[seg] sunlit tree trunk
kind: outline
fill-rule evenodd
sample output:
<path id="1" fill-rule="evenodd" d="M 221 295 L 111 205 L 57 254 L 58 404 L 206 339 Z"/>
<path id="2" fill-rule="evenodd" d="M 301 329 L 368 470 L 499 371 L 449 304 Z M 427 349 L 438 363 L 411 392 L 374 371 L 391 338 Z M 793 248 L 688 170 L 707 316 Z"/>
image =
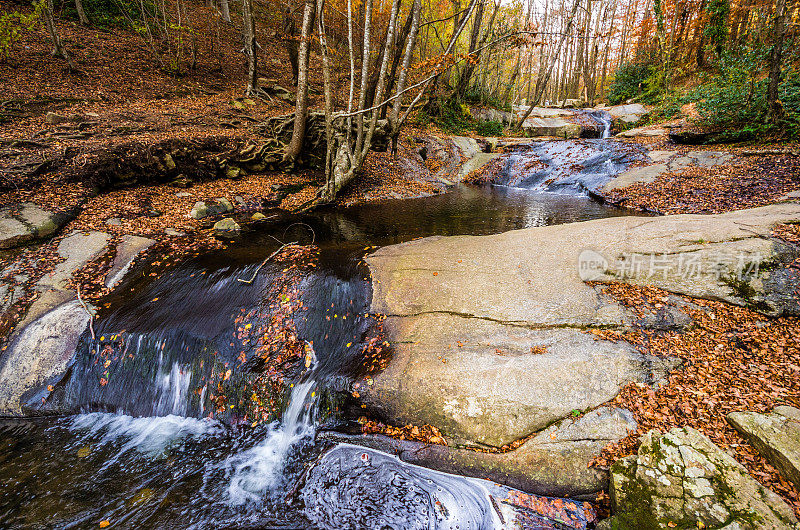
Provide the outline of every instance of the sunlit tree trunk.
<path id="1" fill-rule="evenodd" d="M 85 25 L 89 25 L 89 20 L 85 13 L 82 0 L 75 0 L 75 5 L 79 20 L 80 24 Z"/>
<path id="2" fill-rule="evenodd" d="M 219 0 L 220 11 L 224 21 L 229 23 L 231 22 L 229 4 L 228 0 Z"/>
<path id="3" fill-rule="evenodd" d="M 53 44 L 53 49 L 51 53 L 54 57 L 61 57 L 67 62 L 69 70 L 73 71 L 77 70 L 70 55 L 62 44 L 54 19 L 53 12 L 53 0 L 46 0 L 42 10 L 42 15 L 45 21 L 46 28 Z"/>
<path id="4" fill-rule="evenodd" d="M 247 86 L 245 91 L 246 95 L 251 96 L 257 94 L 258 90 L 258 78 L 257 49 L 255 23 L 253 12 L 253 0 L 242 0 L 243 28 L 244 46 L 248 64 Z"/>
<path id="5" fill-rule="evenodd" d="M 769 81 L 767 94 L 768 112 L 767 120 L 775 126 L 783 117 L 783 108 L 778 96 L 782 65 L 783 53 L 783 48 L 786 32 L 785 14 L 786 10 L 786 0 L 776 0 L 773 28 L 774 41 L 770 56 L 770 64 Z"/>
<path id="6" fill-rule="evenodd" d="M 574 18 L 581 0 L 575 0 L 565 29 L 556 47 L 548 65 L 544 80 L 542 86 L 538 87 L 536 92 L 526 112 L 520 119 L 516 125 L 516 129 L 521 129 L 524 122 L 530 115 L 534 106 L 539 104 L 545 87 L 549 81 L 554 66 L 558 58 L 561 49 L 565 40 L 571 29 Z"/>

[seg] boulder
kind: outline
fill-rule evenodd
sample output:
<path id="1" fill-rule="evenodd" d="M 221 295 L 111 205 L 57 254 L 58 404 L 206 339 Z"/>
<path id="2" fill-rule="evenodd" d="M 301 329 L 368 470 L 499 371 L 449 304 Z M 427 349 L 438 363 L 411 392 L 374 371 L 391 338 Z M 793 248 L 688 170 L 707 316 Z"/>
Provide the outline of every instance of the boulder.
<path id="1" fill-rule="evenodd" d="M 201 219 L 208 216 L 217 215 L 232 212 L 234 208 L 230 201 L 225 198 L 219 198 L 211 202 L 197 201 L 191 211 L 189 216 L 195 219 Z"/>
<path id="2" fill-rule="evenodd" d="M 787 406 L 778 406 L 769 414 L 761 414 L 753 412 L 735 412 L 728 414 L 727 421 L 740 433 L 774 466 L 778 469 L 783 476 L 794 484 L 796 488 L 800 489 L 800 409 Z"/>
<path id="3" fill-rule="evenodd" d="M 213 232 L 215 237 L 226 238 L 236 238 L 240 233 L 240 226 L 231 218 L 224 218 L 213 225 Z"/>
<path id="4" fill-rule="evenodd" d="M 642 117 L 646 116 L 649 112 L 642 104 L 627 104 L 623 105 L 617 105 L 605 108 L 604 110 L 611 114 L 612 122 L 618 126 L 619 124 L 630 125 L 638 122 Z"/>
<path id="5" fill-rule="evenodd" d="M 23 413 L 21 399 L 26 392 L 43 386 L 66 370 L 74 354 L 80 338 L 86 329 L 91 316 L 76 299 L 56 307 L 25 327 L 11 343 L 8 349 L 0 358 L 0 414 L 8 414 L 17 415 Z M 41 398 L 46 396 L 46 392 L 42 391 L 35 396 L 29 396 L 25 401 L 41 402 Z"/>
<path id="6" fill-rule="evenodd" d="M 251 216 L 251 220 L 254 221 L 262 221 L 268 218 L 261 212 L 256 212 Z"/>
<path id="7" fill-rule="evenodd" d="M 558 117 L 548 118 L 529 117 L 525 121 L 522 126 L 523 131 L 529 136 L 547 136 L 563 138 L 580 138 L 582 130 L 581 126 L 577 124 Z"/>
<path id="8" fill-rule="evenodd" d="M 18 205 L 0 208 L 0 249 L 11 248 L 51 236 L 67 222 L 75 216 L 70 213 L 54 213 L 46 210 L 32 203 L 23 203 Z"/>
<path id="9" fill-rule="evenodd" d="M 776 494 L 753 479 L 744 467 L 695 429 L 685 427 L 672 429 L 664 435 L 654 429 L 643 436 L 638 454 L 618 460 L 611 468 L 611 495 L 616 527 L 625 529 L 690 528 L 725 529 L 729 530 L 784 529 L 796 528 L 798 522 L 791 508 Z"/>

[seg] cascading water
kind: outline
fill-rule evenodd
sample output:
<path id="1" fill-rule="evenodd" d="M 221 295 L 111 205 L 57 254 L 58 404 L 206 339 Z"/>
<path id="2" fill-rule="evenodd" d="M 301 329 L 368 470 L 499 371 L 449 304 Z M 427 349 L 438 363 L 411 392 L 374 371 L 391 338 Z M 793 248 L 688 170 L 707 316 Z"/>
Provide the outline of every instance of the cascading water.
<path id="1" fill-rule="evenodd" d="M 159 394 L 158 402 L 155 411 L 156 415 L 172 414 L 183 416 L 187 414 L 188 405 L 187 400 L 190 385 L 192 377 L 192 373 L 188 366 L 184 366 L 177 362 L 174 362 L 170 371 L 162 376 L 159 382 L 158 390 Z M 161 357 L 159 363 L 161 369 L 163 357 Z"/>
<path id="2" fill-rule="evenodd" d="M 601 124 L 603 127 L 600 138 L 604 139 L 609 138 L 611 134 L 612 116 L 606 111 L 602 110 L 598 110 L 590 113 L 590 117 Z"/>
<path id="3" fill-rule="evenodd" d="M 538 142 L 523 146 L 509 154 L 504 166 L 497 176 L 492 180 L 493 184 L 525 189 L 531 191 L 583 196 L 596 192 L 612 178 L 643 157 L 639 149 L 630 145 L 607 139 L 598 140 L 569 140 L 546 142 Z"/>
<path id="4" fill-rule="evenodd" d="M 315 429 L 313 413 L 315 380 L 311 379 L 293 386 L 288 406 L 284 413 L 282 422 L 271 425 L 265 439 L 255 446 L 231 457 L 225 461 L 224 465 L 230 477 L 230 483 L 227 490 L 229 502 L 234 505 L 241 505 L 249 502 L 263 503 L 270 491 L 279 490 L 286 478 L 283 472 L 286 461 L 290 451 L 295 445 L 313 440 Z"/>

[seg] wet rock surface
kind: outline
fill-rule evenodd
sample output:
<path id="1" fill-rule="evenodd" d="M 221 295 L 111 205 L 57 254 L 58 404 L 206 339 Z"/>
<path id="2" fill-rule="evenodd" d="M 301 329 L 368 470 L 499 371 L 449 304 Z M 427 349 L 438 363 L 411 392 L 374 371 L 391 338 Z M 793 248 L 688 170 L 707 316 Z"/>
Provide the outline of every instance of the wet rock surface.
<path id="1" fill-rule="evenodd" d="M 155 240 L 139 236 L 124 235 L 116 248 L 116 254 L 110 269 L 107 274 L 105 282 L 107 287 L 111 288 L 115 287 L 128 271 L 136 257 L 155 243 Z"/>
<path id="2" fill-rule="evenodd" d="M 608 407 L 601 407 L 578 418 L 569 417 L 550 426 L 526 441 L 518 448 L 507 452 L 497 453 L 404 441 L 373 435 L 351 436 L 327 432 L 320 435 L 326 440 L 356 444 L 391 452 L 404 461 L 445 472 L 487 479 L 536 494 L 576 497 L 591 495 L 608 487 L 609 475 L 607 470 L 589 467 L 589 462 L 606 444 L 620 440 L 636 429 L 636 423 L 628 410 Z"/>
<path id="3" fill-rule="evenodd" d="M 697 430 L 688 427 L 673 429 L 663 435 L 657 431 L 650 431 L 642 439 L 638 454 L 617 461 L 611 468 L 611 495 L 615 515 L 612 527 L 627 529 L 675 527 L 679 528 L 740 529 L 784 529 L 795 528 L 798 522 L 791 508 L 773 492 L 765 488 L 749 475 L 747 470 Z"/>
<path id="4" fill-rule="evenodd" d="M 796 487 L 800 488 L 800 409 L 788 406 L 778 406 L 769 414 L 761 414 L 753 412 L 736 412 L 728 414 L 727 421 L 748 440 L 772 465 L 776 467 L 785 478 L 793 483 Z"/>
<path id="5" fill-rule="evenodd" d="M 25 328 L 10 345 L 0 360 L 0 414 L 21 414 L 23 405 L 20 400 L 25 393 L 32 389 L 45 385 L 54 377 L 64 372 L 73 356 L 81 336 L 86 329 L 91 317 L 76 299 L 65 303 L 48 312 Z M 27 401 L 38 401 L 42 396 L 28 396 Z"/>

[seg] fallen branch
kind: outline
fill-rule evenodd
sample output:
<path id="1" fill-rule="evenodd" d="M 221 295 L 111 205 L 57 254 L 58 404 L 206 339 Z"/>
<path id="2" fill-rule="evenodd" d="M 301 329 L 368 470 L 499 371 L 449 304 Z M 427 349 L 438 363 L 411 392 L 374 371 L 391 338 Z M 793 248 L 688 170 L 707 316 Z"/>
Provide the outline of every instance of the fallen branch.
<path id="1" fill-rule="evenodd" d="M 283 243 L 280 247 L 261 262 L 261 263 L 254 272 L 252 276 L 249 280 L 246 280 L 239 278 L 236 279 L 241 283 L 252 284 L 261 268 L 272 258 L 282 251 L 285 247 L 298 243 L 296 242 L 292 242 L 290 243 Z"/>
<path id="2" fill-rule="evenodd" d="M 77 297 L 79 302 L 90 317 L 89 323 L 89 327 L 91 335 L 93 342 L 96 338 L 95 333 L 93 327 L 93 316 L 85 302 L 82 300 L 80 292 L 80 285 L 77 285 L 76 288 L 77 293 Z"/>

